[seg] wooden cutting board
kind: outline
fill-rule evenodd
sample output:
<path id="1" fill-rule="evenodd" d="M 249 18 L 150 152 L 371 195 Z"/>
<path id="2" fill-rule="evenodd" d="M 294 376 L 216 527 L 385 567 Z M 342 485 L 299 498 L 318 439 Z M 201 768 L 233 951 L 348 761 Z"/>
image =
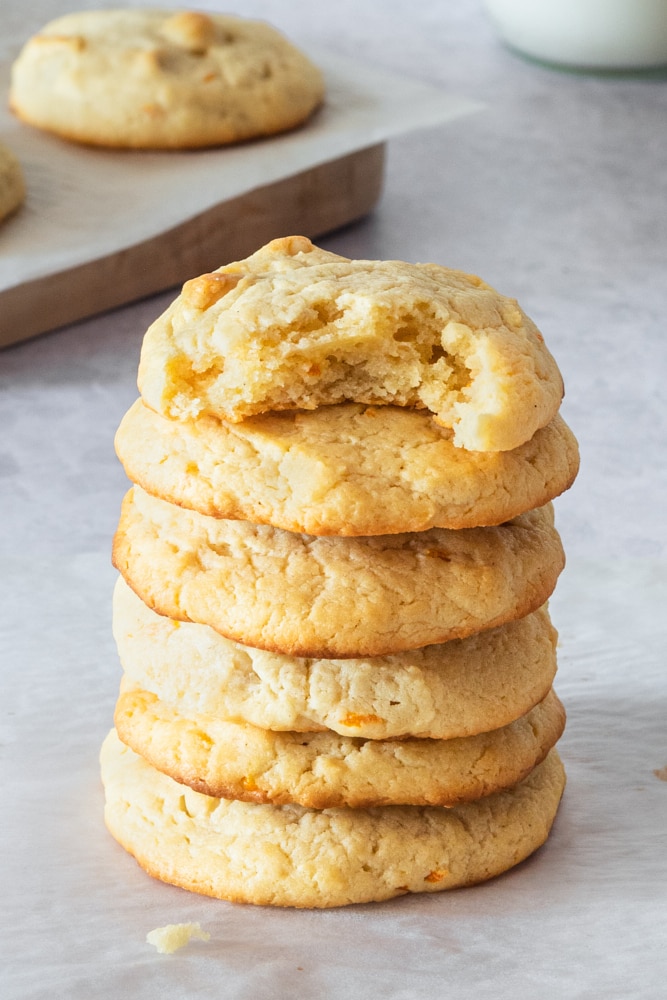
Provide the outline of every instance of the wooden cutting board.
<path id="1" fill-rule="evenodd" d="M 381 143 L 314 167 L 220 203 L 172 229 L 146 241 L 96 260 L 0 291 L 0 348 L 181 284 L 191 277 L 247 256 L 274 237 L 299 234 L 315 239 L 364 216 L 373 208 L 381 195 L 386 147 Z"/>

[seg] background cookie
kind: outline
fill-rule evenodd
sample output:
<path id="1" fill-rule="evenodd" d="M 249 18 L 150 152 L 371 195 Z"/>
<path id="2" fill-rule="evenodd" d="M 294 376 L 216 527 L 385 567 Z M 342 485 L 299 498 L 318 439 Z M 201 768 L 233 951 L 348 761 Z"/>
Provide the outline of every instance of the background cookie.
<path id="1" fill-rule="evenodd" d="M 124 679 L 113 719 L 120 739 L 158 770 L 204 794 L 253 802 L 292 803 L 319 809 L 346 806 L 357 808 L 407 804 L 449 806 L 487 796 L 518 783 L 540 763 L 562 734 L 566 717 L 562 705 L 553 691 L 525 716 L 493 732 L 451 740 L 415 739 L 391 740 L 366 740 L 329 733 L 278 733 L 205 715 L 183 716 L 163 703 L 155 695 L 132 686 Z"/>
<path id="2" fill-rule="evenodd" d="M 553 525 L 552 505 L 527 513 L 501 526 L 451 531 L 439 529 L 409 534 L 354 538 L 330 538 L 291 533 L 248 522 L 216 519 L 174 506 L 135 487 L 125 497 L 111 555 L 115 566 L 147 605 L 172 618 L 206 624 L 241 643 L 299 656 L 343 657 L 391 653 L 458 638 L 520 618 L 541 606 L 552 592 L 564 563 L 561 541 Z"/>
<path id="3" fill-rule="evenodd" d="M 376 407 L 348 404 L 256 416 L 235 424 L 202 415 L 193 421 L 169 420 L 152 411 L 139 400 L 126 413 L 115 436 L 116 450 L 129 478 L 152 494 L 212 516 L 242 519 L 311 534 L 369 535 L 424 530 L 435 526 L 455 529 L 501 523 L 527 510 L 544 505 L 570 486 L 578 470 L 578 451 L 575 437 L 559 415 L 518 449 L 500 452 L 471 452 L 454 446 L 450 432 L 439 426 L 426 412 L 390 406 Z"/>
<path id="4" fill-rule="evenodd" d="M 22 170 L 19 162 L 11 150 L 0 142 L 0 222 L 16 210 L 23 202 L 25 198 L 25 184 Z"/>
<path id="5" fill-rule="evenodd" d="M 113 731 L 102 747 L 101 762 L 106 799 L 105 820 L 111 833 L 148 873 L 162 880 L 197 892 L 234 901 L 277 906 L 328 907 L 382 900 L 410 892 L 433 892 L 468 885 L 491 878 L 524 860 L 547 839 L 566 781 L 556 750 L 515 788 L 449 810 L 437 807 L 387 807 L 368 810 L 335 809 L 316 811 L 297 806 L 274 806 L 211 798 L 183 786 L 154 769 L 121 742 Z"/>
<path id="6" fill-rule="evenodd" d="M 283 131 L 302 123 L 323 100 L 323 76 L 310 60 L 269 25 L 228 15 L 148 9 L 125 9 L 78 12 L 53 20 L 27 42 L 13 66 L 9 105 L 22 120 L 71 140 L 101 146 L 147 148 L 188 148 L 231 143 Z"/>
<path id="7" fill-rule="evenodd" d="M 453 428 L 455 444 L 471 450 L 493 451 L 517 448 L 557 414 L 563 391 L 561 375 L 538 330 L 514 300 L 501 295 L 477 277 L 433 264 L 411 264 L 398 261 L 352 260 L 321 250 L 301 236 L 274 240 L 252 256 L 186 282 L 179 298 L 149 327 L 143 342 L 139 369 L 139 390 L 150 407 L 163 415 L 181 419 L 207 414 L 236 421 L 263 411 L 315 407 L 345 401 L 427 408 L 443 426 Z"/>
<path id="8" fill-rule="evenodd" d="M 464 639 L 381 657 L 335 660 L 298 658 L 242 645 L 225 638 L 209 626 L 178 621 L 152 612 L 119 576 L 113 596 L 113 631 L 124 672 L 135 685 L 152 692 L 182 715 L 204 714 L 279 731 L 319 731 L 328 729 L 342 735 L 379 739 L 410 736 L 444 739 L 468 736 L 504 726 L 526 713 L 546 696 L 556 673 L 556 634 L 545 607 L 526 617 Z"/>

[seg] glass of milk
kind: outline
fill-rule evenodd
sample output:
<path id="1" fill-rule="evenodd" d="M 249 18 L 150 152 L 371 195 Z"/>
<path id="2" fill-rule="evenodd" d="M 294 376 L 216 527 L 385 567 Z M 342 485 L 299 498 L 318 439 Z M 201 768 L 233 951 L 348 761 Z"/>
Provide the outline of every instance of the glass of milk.
<path id="1" fill-rule="evenodd" d="M 484 5 L 501 38 L 511 47 L 535 59 L 572 68 L 599 70 L 633 71 L 667 67 L 667 0 L 484 0 Z"/>

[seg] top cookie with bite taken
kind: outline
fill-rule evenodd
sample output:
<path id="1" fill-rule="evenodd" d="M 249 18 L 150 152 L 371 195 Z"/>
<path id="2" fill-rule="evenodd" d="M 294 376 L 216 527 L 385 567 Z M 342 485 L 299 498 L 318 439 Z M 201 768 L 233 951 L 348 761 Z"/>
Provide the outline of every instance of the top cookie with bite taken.
<path id="1" fill-rule="evenodd" d="M 169 418 L 190 419 L 204 413 L 236 423 L 256 413 L 289 409 L 311 409 L 344 401 L 425 409 L 452 432 L 455 445 L 473 451 L 506 451 L 520 446 L 556 415 L 564 392 L 560 372 L 538 329 L 514 300 L 501 295 L 479 278 L 432 263 L 414 264 L 397 261 L 350 260 L 318 248 L 302 236 L 274 240 L 251 256 L 185 282 L 181 294 L 145 333 L 139 369 L 139 390 L 149 407 Z"/>

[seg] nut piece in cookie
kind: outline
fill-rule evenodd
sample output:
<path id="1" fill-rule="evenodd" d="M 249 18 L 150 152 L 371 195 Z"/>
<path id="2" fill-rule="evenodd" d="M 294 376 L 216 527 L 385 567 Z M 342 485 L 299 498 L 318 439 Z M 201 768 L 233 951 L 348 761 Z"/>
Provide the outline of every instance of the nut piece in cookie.
<path id="1" fill-rule="evenodd" d="M 473 451 L 502 451 L 517 448 L 553 419 L 560 405 L 563 389 L 561 375 L 537 328 L 513 300 L 498 293 L 479 278 L 435 264 L 412 264 L 399 261 L 350 260 L 315 247 L 307 238 L 297 236 L 275 240 L 248 258 L 187 282 L 181 294 L 145 334 L 139 371 L 139 388 L 147 405 L 169 418 L 190 419 L 204 414 L 237 422 L 257 413 L 294 409 L 310 410 L 347 401 L 424 409 L 453 434 L 455 445 Z"/>

